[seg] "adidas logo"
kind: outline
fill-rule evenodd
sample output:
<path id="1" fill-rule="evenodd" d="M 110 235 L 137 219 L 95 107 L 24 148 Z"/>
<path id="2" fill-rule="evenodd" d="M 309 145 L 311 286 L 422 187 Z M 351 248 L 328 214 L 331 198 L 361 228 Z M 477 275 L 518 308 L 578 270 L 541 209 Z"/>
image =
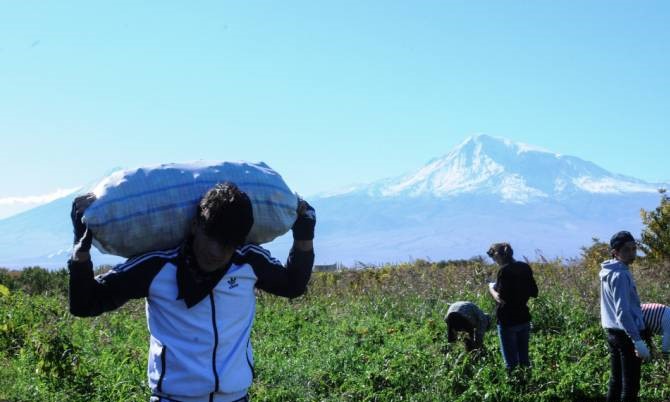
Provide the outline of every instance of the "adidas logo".
<path id="1" fill-rule="evenodd" d="M 230 277 L 227 282 L 229 285 L 229 289 L 232 289 L 238 286 L 237 282 L 236 277 Z"/>

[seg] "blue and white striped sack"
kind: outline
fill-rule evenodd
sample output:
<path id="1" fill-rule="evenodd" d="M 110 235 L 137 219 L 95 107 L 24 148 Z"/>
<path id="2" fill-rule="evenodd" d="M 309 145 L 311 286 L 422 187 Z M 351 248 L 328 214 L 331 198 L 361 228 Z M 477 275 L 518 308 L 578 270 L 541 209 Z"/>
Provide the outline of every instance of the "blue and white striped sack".
<path id="1" fill-rule="evenodd" d="M 167 164 L 116 172 L 101 181 L 93 190 L 97 200 L 85 211 L 84 219 L 93 234 L 93 244 L 103 253 L 129 257 L 151 251 L 166 249 L 176 246 L 187 236 L 199 202 L 206 192 L 217 183 L 227 181 L 233 182 L 249 196 L 252 204 L 254 223 L 247 238 L 248 242 L 260 244 L 269 242 L 289 231 L 296 219 L 298 198 L 289 188 L 278 173 L 263 163 L 227 162 L 213 164 L 202 162 L 185 164 Z"/>

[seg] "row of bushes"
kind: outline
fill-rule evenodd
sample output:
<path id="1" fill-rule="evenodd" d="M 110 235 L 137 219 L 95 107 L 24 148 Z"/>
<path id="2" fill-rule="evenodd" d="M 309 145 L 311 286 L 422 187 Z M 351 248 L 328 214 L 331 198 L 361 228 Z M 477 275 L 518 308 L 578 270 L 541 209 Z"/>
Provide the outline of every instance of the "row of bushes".
<path id="1" fill-rule="evenodd" d="M 21 270 L 11 270 L 4 268 L 0 268 L 0 284 L 11 291 L 19 290 L 29 295 L 67 295 L 69 278 L 67 269 L 63 268 L 58 270 L 49 270 L 36 266 L 31 267 L 27 267 Z M 98 274 L 109 270 L 110 266 L 99 266 L 94 273 Z"/>

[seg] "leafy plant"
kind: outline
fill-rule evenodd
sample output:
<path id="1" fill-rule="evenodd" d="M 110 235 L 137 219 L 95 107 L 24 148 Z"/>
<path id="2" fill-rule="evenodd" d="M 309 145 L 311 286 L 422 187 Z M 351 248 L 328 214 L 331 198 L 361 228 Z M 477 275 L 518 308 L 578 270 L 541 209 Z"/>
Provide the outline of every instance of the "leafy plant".
<path id="1" fill-rule="evenodd" d="M 654 209 L 649 211 L 642 209 L 640 212 L 642 220 L 645 226 L 641 234 L 640 245 L 646 256 L 652 262 L 657 262 L 670 261 L 670 198 L 665 189 L 659 189 L 661 197 L 659 206 Z"/>

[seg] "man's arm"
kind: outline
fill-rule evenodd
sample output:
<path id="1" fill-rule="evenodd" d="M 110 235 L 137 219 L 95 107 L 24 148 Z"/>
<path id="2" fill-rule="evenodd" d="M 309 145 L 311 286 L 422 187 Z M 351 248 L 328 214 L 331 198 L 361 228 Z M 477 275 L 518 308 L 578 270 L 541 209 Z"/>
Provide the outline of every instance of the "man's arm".
<path id="1" fill-rule="evenodd" d="M 75 198 L 72 206 L 71 217 L 75 234 L 72 258 L 68 261 L 69 279 L 69 309 L 74 316 L 87 317 L 99 315 L 104 312 L 114 310 L 133 298 L 145 297 L 152 279 L 160 269 L 166 260 L 153 257 L 154 253 L 131 259 L 108 272 L 95 278 L 93 271 L 93 264 L 90 257 L 90 251 L 92 236 L 82 219 L 85 209 L 95 201 L 95 197 L 91 194 Z"/>
<path id="2" fill-rule="evenodd" d="M 304 294 L 311 275 L 314 260 L 313 241 L 316 222 L 316 216 L 314 208 L 305 201 L 300 198 L 297 209 L 297 218 L 292 228 L 294 241 L 285 268 L 265 250 L 257 246 L 248 246 L 244 248 L 252 252 L 251 256 L 254 260 L 252 266 L 258 278 L 256 286 L 272 294 L 292 298 Z"/>
<path id="3" fill-rule="evenodd" d="M 616 318 L 626 333 L 633 341 L 635 353 L 639 358 L 645 361 L 649 360 L 651 356 L 647 345 L 644 341 L 630 311 L 630 304 L 629 295 L 633 286 L 632 279 L 625 275 L 620 273 L 614 273 L 610 280 L 610 284 L 614 305 Z"/>
<path id="4" fill-rule="evenodd" d="M 275 295 L 291 298 L 294 298 L 304 294 L 308 282 L 311 276 L 314 258 L 314 254 L 312 249 L 306 250 L 299 250 L 295 244 L 289 254 L 285 268 L 278 260 L 271 257 L 268 251 L 258 246 L 247 246 L 243 248 L 244 256 L 246 260 L 250 263 L 258 279 L 256 285 L 260 289 Z"/>
<path id="5" fill-rule="evenodd" d="M 627 277 L 614 272 L 611 281 L 611 286 L 616 318 L 624 330 L 633 341 L 641 341 L 641 336 L 639 330 L 636 325 L 630 312 L 629 294 L 630 290 L 630 285 Z"/>
<path id="6" fill-rule="evenodd" d="M 97 316 L 103 313 L 117 309 L 131 299 L 147 297 L 149 287 L 153 279 L 166 262 L 166 257 L 162 254 L 150 253 L 145 255 L 131 259 L 124 263 L 118 265 L 104 274 L 94 277 L 92 261 L 77 261 L 73 259 L 68 262 L 69 276 L 69 306 L 71 314 L 81 317 Z"/>

